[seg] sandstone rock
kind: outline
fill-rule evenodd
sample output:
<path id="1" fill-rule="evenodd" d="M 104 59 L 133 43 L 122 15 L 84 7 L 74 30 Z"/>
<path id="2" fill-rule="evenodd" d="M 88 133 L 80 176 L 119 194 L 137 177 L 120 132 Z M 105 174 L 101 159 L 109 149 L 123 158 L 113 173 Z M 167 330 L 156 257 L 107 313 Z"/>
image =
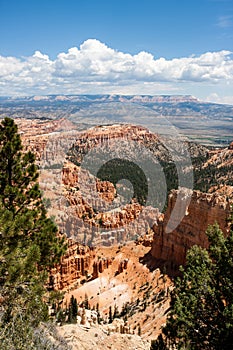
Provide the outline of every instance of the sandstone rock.
<path id="1" fill-rule="evenodd" d="M 80 324 L 82 325 L 86 325 L 87 321 L 86 312 L 85 308 L 83 308 L 81 316 L 81 320 Z"/>
<path id="2" fill-rule="evenodd" d="M 119 262 L 117 273 L 119 274 L 123 272 L 123 271 L 127 269 L 128 263 L 129 260 L 127 259 L 125 259 L 121 261 L 120 260 L 120 264 Z"/>
<path id="3" fill-rule="evenodd" d="M 56 120 L 31 120 L 17 119 L 25 147 L 35 152 L 40 170 L 40 185 L 45 197 L 50 199 L 51 205 L 49 209 L 49 215 L 53 215 L 61 231 L 80 243 L 95 246 L 96 244 L 111 245 L 134 239 L 136 235 L 144 235 L 155 221 L 158 213 L 152 213 L 148 207 L 143 213 L 143 208 L 137 203 L 132 202 L 122 206 L 118 197 L 119 210 L 106 210 L 106 204 L 116 201 L 116 190 L 110 182 L 96 179 L 95 187 L 93 192 L 85 186 L 87 174 L 83 174 L 82 183 L 83 187 L 80 191 L 80 165 L 87 152 L 106 144 L 110 152 L 116 148 L 115 142 L 120 139 L 124 143 L 133 141 L 142 145 L 146 152 L 150 149 L 155 157 L 158 155 L 160 159 L 168 159 L 167 150 L 157 135 L 152 133 L 144 127 L 125 124 L 119 124 L 96 127 L 81 132 L 77 130 L 77 126 L 64 119 Z M 136 159 L 138 154 L 127 148 Z M 118 149 L 119 155 L 121 157 L 121 149 Z M 95 190 L 96 198 L 92 195 Z"/>
<path id="4" fill-rule="evenodd" d="M 102 258 L 95 261 L 93 263 L 93 268 L 92 279 L 98 278 L 100 273 L 101 273 L 106 269 L 112 264 L 112 260 L 108 258 Z"/>
<path id="5" fill-rule="evenodd" d="M 175 230 L 170 233 L 166 233 L 166 227 L 173 211 L 179 192 L 173 189 L 169 197 L 167 210 L 165 214 L 164 221 L 158 225 L 154 225 L 154 237 L 151 250 L 152 256 L 161 262 L 162 261 L 170 270 L 178 270 L 178 266 L 185 263 L 185 257 L 188 249 L 195 244 L 204 247 L 208 247 L 208 240 L 205 232 L 208 226 L 217 222 L 225 234 L 230 231 L 227 221 L 229 217 L 230 213 L 231 202 L 226 195 L 220 195 L 216 193 L 211 194 L 203 193 L 199 191 L 194 191 L 192 195 L 190 205 L 184 209 L 182 203 L 180 203 L 180 210 L 185 210 L 186 214 Z M 173 220 L 177 220 L 175 216 Z"/>
<path id="6" fill-rule="evenodd" d="M 61 258 L 61 262 L 52 269 L 50 274 L 49 281 L 49 288 L 55 290 L 61 290 L 66 289 L 70 286 L 76 282 L 80 281 L 84 276 L 86 276 L 91 269 L 93 261 L 95 257 L 95 253 L 93 249 L 81 245 L 71 239 L 67 240 L 68 245 L 68 249 L 65 255 Z"/>
<path id="7" fill-rule="evenodd" d="M 69 238 L 67 241 L 68 245 L 68 249 L 65 255 L 61 259 L 60 263 L 55 266 L 50 272 L 48 288 L 52 290 L 65 290 L 76 287 L 85 279 L 93 279 L 98 278 L 100 274 L 112 264 L 112 259 L 106 258 L 105 257 L 97 258 L 96 257 L 95 249 L 84 246 L 76 242 Z"/>

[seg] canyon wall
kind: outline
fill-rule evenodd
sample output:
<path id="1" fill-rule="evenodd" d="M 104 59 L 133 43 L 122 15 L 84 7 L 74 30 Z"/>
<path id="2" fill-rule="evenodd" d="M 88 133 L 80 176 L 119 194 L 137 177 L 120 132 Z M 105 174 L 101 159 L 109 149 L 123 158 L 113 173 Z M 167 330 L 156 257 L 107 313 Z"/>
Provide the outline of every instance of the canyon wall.
<path id="1" fill-rule="evenodd" d="M 229 230 L 229 226 L 228 219 L 230 214 L 230 210 L 232 202 L 227 195 L 221 195 L 217 193 L 209 194 L 198 191 L 193 191 L 192 193 L 186 189 L 182 189 L 178 190 L 173 190 L 169 196 L 167 209 L 163 221 L 156 224 L 153 228 L 155 233 L 153 239 L 151 251 L 151 255 L 162 264 L 166 266 L 170 270 L 174 271 L 178 269 L 179 265 L 184 264 L 187 250 L 195 244 L 204 247 L 208 247 L 208 240 L 205 232 L 209 225 L 213 225 L 216 221 L 226 235 Z M 179 193 L 180 200 L 179 209 L 185 214 L 183 219 L 173 231 L 169 233 L 165 232 Z M 186 206 L 186 201 L 188 195 L 191 195 L 190 205 Z M 176 223 L 177 217 L 173 216 L 172 220 Z"/>

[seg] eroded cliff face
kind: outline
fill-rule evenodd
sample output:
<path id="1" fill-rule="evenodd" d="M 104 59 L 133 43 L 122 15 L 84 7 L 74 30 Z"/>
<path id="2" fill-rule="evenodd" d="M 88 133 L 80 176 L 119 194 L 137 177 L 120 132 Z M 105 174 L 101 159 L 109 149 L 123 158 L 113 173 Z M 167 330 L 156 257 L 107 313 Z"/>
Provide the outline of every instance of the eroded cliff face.
<path id="1" fill-rule="evenodd" d="M 94 127 L 84 131 L 77 130 L 80 126 L 64 119 L 54 120 L 33 120 L 17 119 L 19 128 L 25 147 L 35 152 L 40 170 L 40 186 L 47 200 L 49 215 L 54 216 L 61 232 L 83 244 L 95 246 L 100 244 L 107 245 L 115 244 L 133 239 L 145 234 L 159 218 L 160 214 L 157 205 L 142 207 L 138 201 L 132 200 L 124 201 L 124 195 L 118 195 L 119 190 L 129 192 L 129 187 L 117 183 L 116 188 L 110 181 L 100 181 L 97 177 L 88 175 L 88 171 L 82 171 L 80 176 L 80 169 L 86 160 L 86 156 L 92 155 L 95 163 L 102 157 L 101 149 L 105 147 L 106 162 L 109 158 L 130 158 L 134 163 L 145 157 L 152 166 L 159 160 L 163 162 L 170 162 L 171 156 L 166 147 L 168 140 L 164 141 L 144 127 L 126 124 L 118 124 Z M 177 161 L 183 158 L 187 144 L 179 148 Z M 89 180 L 93 180 L 94 186 L 92 191 L 89 186 Z M 192 149 L 192 154 L 200 153 L 199 148 Z M 152 159 L 146 158 L 149 154 L 153 155 Z M 138 144 L 142 153 L 138 153 Z"/>
<path id="2" fill-rule="evenodd" d="M 48 287 L 52 290 L 64 290 L 75 282 L 79 284 L 82 279 L 87 275 L 92 263 L 95 256 L 93 250 L 92 250 L 85 246 L 82 246 L 76 242 L 68 238 L 67 242 L 68 248 L 66 253 L 61 259 L 60 264 L 57 264 L 51 271 L 49 279 L 49 285 Z"/>
<path id="3" fill-rule="evenodd" d="M 95 127 L 85 131 L 79 131 L 77 126 L 64 119 L 53 121 L 19 119 L 18 122 L 24 145 L 36 152 L 38 162 L 40 166 L 40 185 L 45 197 L 49 199 L 51 204 L 48 208 L 49 214 L 54 216 L 61 232 L 83 244 L 91 246 L 117 244 L 145 235 L 153 225 L 156 233 L 153 241 L 152 254 L 159 259 L 166 261 L 171 260 L 172 266 L 182 263 L 187 249 L 193 244 L 207 245 L 206 238 L 204 233 L 208 225 L 218 221 L 223 229 L 227 212 L 217 201 L 227 201 L 229 187 L 226 192 L 223 187 L 213 186 L 211 192 L 218 191 L 218 193 L 207 194 L 193 193 L 189 209 L 183 204 L 184 219 L 172 233 L 167 234 L 165 230 L 176 200 L 177 192 L 173 191 L 169 199 L 168 209 L 163 222 L 158 209 L 151 207 L 143 207 L 133 200 L 121 206 L 121 197 L 116 198 L 116 189 L 111 182 L 101 181 L 93 176 L 95 188 L 91 192 L 86 180 L 87 172 L 82 172 L 83 177 L 80 182 L 80 165 L 87 154 L 97 147 L 99 151 L 104 144 L 108 153 L 115 149 L 119 138 L 123 144 L 123 148 L 137 159 L 138 155 L 134 148 L 134 144 L 141 144 L 146 155 L 150 150 L 155 158 L 170 162 L 169 153 L 158 135 L 151 133 L 146 128 L 124 124 L 119 124 Z M 203 165 L 204 169 L 210 165 L 218 170 L 227 166 L 231 176 L 232 168 L 232 150 L 230 145 L 229 149 L 221 149 L 210 152 L 207 162 Z M 204 155 L 207 150 L 192 146 L 189 151 L 193 156 Z M 107 210 L 109 204 L 118 200 L 116 208 Z M 95 161 L 99 159 L 99 153 L 93 155 Z M 181 158 L 184 150 L 180 148 L 178 153 Z M 129 141 L 132 149 L 124 146 Z M 122 152 L 120 148 L 116 150 L 120 157 Z M 173 216 L 174 227 L 178 218 Z M 226 178 L 222 177 L 223 183 Z"/>
<path id="4" fill-rule="evenodd" d="M 133 239 L 138 235 L 146 233 L 159 215 L 159 210 L 151 207 L 144 208 L 134 200 L 123 203 L 124 197 L 117 196 L 116 189 L 110 181 L 101 181 L 82 167 L 83 158 L 96 147 L 101 151 L 103 144 L 107 149 L 107 153 L 111 154 L 112 149 L 116 148 L 115 141 L 120 139 L 122 143 L 130 141 L 139 144 L 146 143 L 148 147 L 155 147 L 155 152 L 162 152 L 166 158 L 166 149 L 159 143 L 157 135 L 152 134 L 146 129 L 139 126 L 126 125 L 116 125 L 97 127 L 81 132 L 72 129 L 72 125 L 68 125 L 71 130 L 58 132 L 57 130 L 62 130 L 62 126 L 53 122 L 48 135 L 44 129 L 43 138 L 44 142 L 39 144 L 36 149 L 40 166 L 40 185 L 46 198 L 50 200 L 49 214 L 54 216 L 61 232 L 83 244 L 95 246 L 100 244 L 111 245 Z M 26 128 L 23 142 L 32 149 L 37 145 L 33 138 L 29 142 Z M 127 152 L 137 156 L 133 149 L 127 148 Z M 125 190 L 123 185 L 119 183 L 119 188 Z M 93 160 L 98 160 L 99 152 Z M 94 187 L 90 189 L 90 180 Z M 145 153 L 148 148 L 144 145 Z M 120 158 L 121 149 L 118 150 Z M 37 140 L 41 139 L 38 135 Z"/>
<path id="5" fill-rule="evenodd" d="M 48 288 L 51 290 L 68 290 L 77 288 L 83 283 L 99 277 L 99 273 L 100 274 L 112 264 L 112 260 L 108 258 L 96 256 L 96 252 L 94 248 L 82 245 L 69 238 L 67 241 L 67 246 L 68 246 L 66 254 L 62 257 L 60 263 L 55 266 L 50 272 L 48 284 Z"/>
<path id="6" fill-rule="evenodd" d="M 163 220 L 153 227 L 155 233 L 152 244 L 151 253 L 152 256 L 161 263 L 167 266 L 169 270 L 176 271 L 180 265 L 185 263 L 185 258 L 187 250 L 194 245 L 198 245 L 204 247 L 208 247 L 208 240 L 205 233 L 209 225 L 213 225 L 216 221 L 226 235 L 229 230 L 229 225 L 228 220 L 233 201 L 229 196 L 216 193 L 211 194 L 198 191 L 192 191 L 185 189 L 178 190 L 173 190 L 169 196 L 168 207 Z M 167 232 L 168 222 L 170 226 L 172 223 L 170 219 L 176 223 L 176 221 L 179 216 L 179 210 L 185 214 L 182 221 L 178 225 L 172 232 Z M 174 208 L 178 195 L 180 199 L 179 208 L 177 212 L 177 217 L 174 213 Z M 189 205 L 186 205 L 187 196 L 191 197 Z M 172 212 L 174 216 L 170 216 Z"/>
<path id="7" fill-rule="evenodd" d="M 225 168 L 223 167 L 228 167 L 232 170 L 233 162 L 233 142 L 226 148 L 213 150 L 209 152 L 209 158 L 203 166 L 203 168 L 207 168 L 210 165 L 214 166 L 218 169 Z M 231 171 L 231 176 L 232 174 L 232 172 Z"/>

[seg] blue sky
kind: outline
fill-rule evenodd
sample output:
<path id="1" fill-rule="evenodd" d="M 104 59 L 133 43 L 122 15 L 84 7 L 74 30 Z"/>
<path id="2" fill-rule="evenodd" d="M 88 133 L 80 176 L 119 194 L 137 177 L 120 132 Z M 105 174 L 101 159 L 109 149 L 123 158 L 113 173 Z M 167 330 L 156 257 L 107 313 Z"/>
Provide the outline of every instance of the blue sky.
<path id="1" fill-rule="evenodd" d="M 142 93 L 157 94 L 161 93 L 192 94 L 203 99 L 233 104 L 233 36 L 233 0 L 189 0 L 178 1 L 146 0 L 142 1 L 124 0 L 98 0 L 59 0 L 21 1 L 0 0 L 0 95 L 10 94 L 83 93 Z"/>

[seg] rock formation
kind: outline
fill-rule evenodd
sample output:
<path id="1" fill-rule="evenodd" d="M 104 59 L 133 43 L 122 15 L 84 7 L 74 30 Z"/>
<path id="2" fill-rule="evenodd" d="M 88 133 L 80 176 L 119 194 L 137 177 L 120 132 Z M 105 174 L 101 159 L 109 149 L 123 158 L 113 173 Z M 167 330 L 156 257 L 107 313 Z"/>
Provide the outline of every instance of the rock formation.
<path id="1" fill-rule="evenodd" d="M 87 319 L 86 315 L 86 311 L 85 308 L 83 308 L 81 316 L 81 320 L 80 324 L 82 325 L 86 325 Z"/>
<path id="2" fill-rule="evenodd" d="M 185 210 L 185 215 L 183 219 L 175 229 L 175 230 L 169 233 L 166 232 L 166 228 L 177 200 L 178 192 L 184 199 L 187 195 L 187 189 L 180 189 L 179 191 L 173 190 L 169 196 L 168 207 L 164 217 L 164 221 L 158 223 L 158 225 L 154 225 L 154 237 L 151 250 L 151 255 L 159 261 L 165 264 L 170 270 L 177 270 L 179 265 L 184 264 L 187 250 L 195 244 L 204 247 L 208 247 L 208 240 L 205 233 L 208 226 L 217 222 L 226 235 L 229 230 L 228 220 L 230 213 L 232 201 L 225 195 L 220 195 L 217 193 L 209 194 L 198 191 L 193 191 L 190 203 L 188 207 L 183 207 L 181 198 L 180 210 Z M 174 222 L 177 217 L 173 217 Z"/>
<path id="3" fill-rule="evenodd" d="M 71 239 L 67 239 L 68 247 L 66 254 L 61 258 L 61 262 L 54 267 L 51 271 L 49 281 L 49 288 L 55 290 L 62 290 L 66 289 L 70 286 L 75 283 L 79 283 L 82 279 L 87 278 L 89 272 L 92 268 L 92 266 L 95 256 L 94 250 L 86 246 L 81 245 Z"/>
<path id="4" fill-rule="evenodd" d="M 128 259 L 124 259 L 122 260 L 121 260 L 118 267 L 117 274 L 119 274 L 123 272 L 123 271 L 127 269 L 129 259 L 128 261 Z"/>
<path id="5" fill-rule="evenodd" d="M 48 287 L 51 290 L 65 290 L 78 287 L 81 284 L 88 280 L 92 280 L 99 277 L 100 274 L 112 264 L 112 259 L 103 257 L 96 256 L 95 249 L 87 246 L 82 245 L 69 238 L 67 241 L 68 248 L 66 253 L 61 259 L 60 263 L 55 266 L 50 272 Z"/>
<path id="6" fill-rule="evenodd" d="M 203 164 L 203 168 L 207 168 L 210 165 L 214 166 L 218 169 L 225 168 L 223 167 L 228 167 L 232 169 L 233 161 L 233 142 L 226 148 L 216 149 L 209 151 L 209 156 L 205 164 Z"/>
<path id="7" fill-rule="evenodd" d="M 112 264 L 112 260 L 108 258 L 101 258 L 96 261 L 93 262 L 93 268 L 92 279 L 98 278 L 100 273 L 101 273 L 106 269 Z"/>
<path id="8" fill-rule="evenodd" d="M 51 205 L 49 209 L 49 214 L 54 215 L 61 232 L 83 244 L 93 246 L 102 244 L 106 246 L 125 242 L 132 239 L 139 238 L 149 232 L 154 224 L 155 235 L 152 244 L 152 255 L 164 261 L 170 259 L 173 266 L 182 263 L 187 249 L 193 244 L 200 244 L 206 247 L 207 241 L 204 233 L 208 225 L 217 220 L 224 230 L 225 219 L 228 214 L 227 210 L 221 208 L 220 201 L 227 201 L 228 194 L 224 197 L 225 190 L 214 194 L 201 194 L 194 191 L 189 208 L 183 208 L 189 212 L 174 232 L 169 234 L 164 233 L 177 196 L 174 190 L 169 198 L 168 209 L 163 221 L 158 209 L 143 207 L 138 203 L 133 201 L 110 210 L 105 210 L 107 205 L 122 198 L 115 199 L 117 189 L 109 182 L 95 179 L 94 185 L 97 197 L 87 188 L 86 181 L 87 171 L 82 173 L 83 178 L 80 190 L 80 166 L 86 154 L 94 149 L 105 145 L 110 153 L 119 139 L 123 142 L 132 141 L 142 145 L 144 149 L 153 153 L 154 157 L 169 162 L 169 154 L 161 139 L 147 129 L 140 126 L 134 126 L 127 124 L 118 124 L 95 127 L 85 131 L 78 131 L 76 125 L 64 119 L 56 120 L 31 120 L 17 119 L 25 146 L 36 152 L 41 171 L 40 184 L 46 198 L 50 199 Z M 228 149 L 222 149 L 211 151 L 203 168 L 210 166 L 220 169 L 227 167 L 228 171 L 228 177 L 232 178 L 232 143 Z M 65 270 L 70 270 L 71 280 L 75 280 L 82 270 L 77 270 L 75 260 L 64 258 L 61 274 L 66 274 Z M 198 156 L 200 151 L 197 146 L 195 149 L 190 149 L 191 154 Z M 126 148 L 136 159 L 138 155 L 135 150 Z M 98 275 L 100 268 L 96 265 L 94 269 L 94 275 Z M 62 283 L 66 286 L 68 282 L 64 278 Z M 150 245 L 151 240 L 147 239 L 146 245 Z M 59 278 L 54 283 L 59 287 Z M 181 149 L 178 156 L 183 157 Z M 91 264 L 89 273 L 93 273 Z M 72 261 L 67 264 L 66 259 Z M 122 149 L 118 149 L 120 155 Z M 207 151 L 203 150 L 203 155 Z"/>
<path id="9" fill-rule="evenodd" d="M 99 244 L 110 245 L 117 243 L 122 243 L 130 239 L 134 239 L 136 235 L 146 233 L 149 227 L 156 221 L 157 209 L 152 212 L 149 208 L 143 211 L 141 206 L 136 202 L 121 204 L 122 196 L 116 197 L 116 188 L 108 181 L 102 181 L 95 179 L 95 188 L 91 192 L 85 177 L 89 175 L 82 171 L 84 177 L 80 180 L 80 162 L 89 151 L 104 144 L 109 148 L 109 153 L 115 146 L 115 141 L 120 140 L 142 144 L 145 149 L 152 148 L 154 153 L 162 153 L 166 159 L 166 149 L 158 139 L 158 136 L 151 133 L 146 128 L 124 124 L 111 125 L 91 128 L 87 131 L 78 131 L 76 125 L 64 119 L 54 120 L 35 120 L 17 119 L 24 146 L 35 152 L 40 170 L 40 186 L 46 199 L 49 199 L 50 207 L 47 208 L 50 215 L 54 216 L 61 232 L 82 244 L 93 245 Z M 115 210 L 105 209 L 114 202 Z M 74 162 L 68 161 L 73 159 L 69 152 L 74 149 Z M 134 150 L 126 149 L 136 156 Z M 119 157 L 122 150 L 118 149 Z M 157 148 L 158 142 L 160 146 Z"/>

